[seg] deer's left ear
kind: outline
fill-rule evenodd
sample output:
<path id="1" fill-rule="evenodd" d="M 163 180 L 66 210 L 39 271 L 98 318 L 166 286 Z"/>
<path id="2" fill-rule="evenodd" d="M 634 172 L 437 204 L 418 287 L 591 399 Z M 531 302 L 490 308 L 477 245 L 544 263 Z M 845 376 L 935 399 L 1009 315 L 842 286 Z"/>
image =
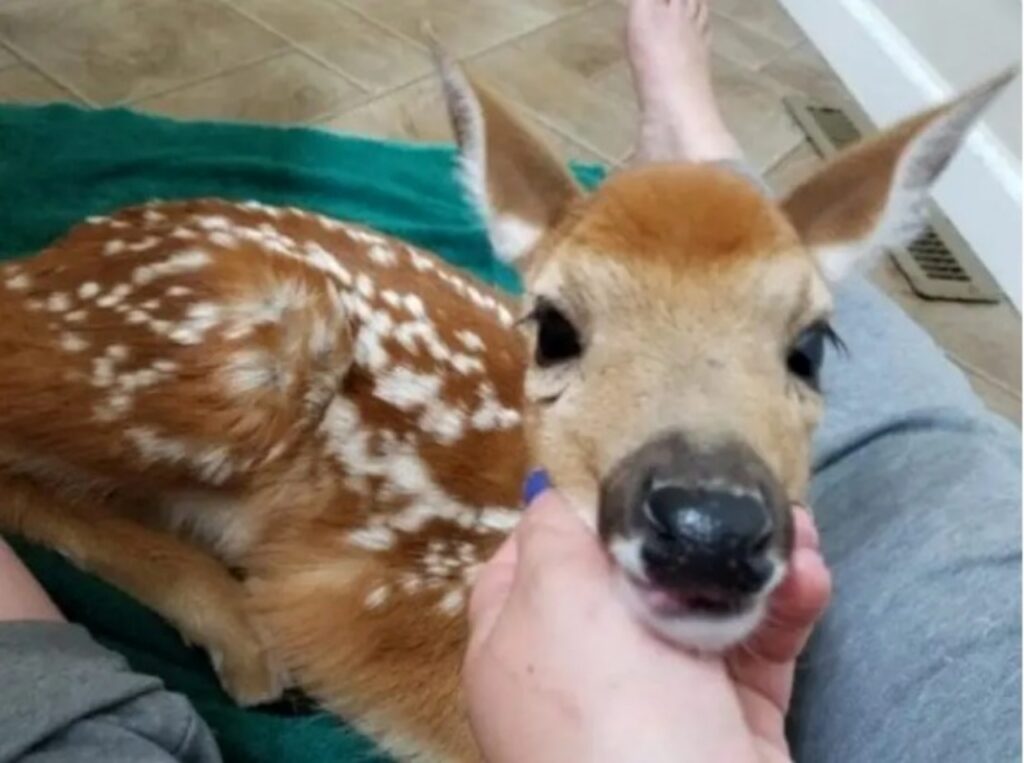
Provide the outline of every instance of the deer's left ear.
<path id="1" fill-rule="evenodd" d="M 816 255 L 827 278 L 834 282 L 888 248 L 907 244 L 920 233 L 925 220 L 925 204 L 931 186 L 945 168 L 980 114 L 1016 75 L 1016 70 L 1007 72 L 953 101 L 906 120 L 888 130 L 841 153 L 787 196 L 781 204 L 804 242 Z"/>
<path id="2" fill-rule="evenodd" d="M 458 65 L 435 45 L 435 56 L 442 79 L 447 106 L 459 149 L 459 176 L 486 227 L 495 252 L 505 262 L 516 262 L 532 251 L 545 233 L 558 223 L 581 192 L 568 170 L 546 147 L 543 143 L 519 122 L 497 97 L 469 79 Z"/>

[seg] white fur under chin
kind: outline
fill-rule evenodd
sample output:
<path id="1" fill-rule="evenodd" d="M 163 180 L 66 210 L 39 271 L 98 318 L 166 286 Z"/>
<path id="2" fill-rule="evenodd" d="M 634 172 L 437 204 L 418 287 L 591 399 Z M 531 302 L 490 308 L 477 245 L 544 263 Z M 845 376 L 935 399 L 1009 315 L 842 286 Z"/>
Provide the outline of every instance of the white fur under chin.
<path id="1" fill-rule="evenodd" d="M 721 653 L 741 643 L 751 636 L 764 620 L 769 595 L 784 579 L 788 565 L 775 558 L 774 572 L 763 593 L 748 610 L 730 617 L 693 615 L 667 616 L 653 611 L 629 576 L 642 580 L 646 579 L 640 555 L 641 542 L 638 538 L 627 539 L 619 537 L 610 542 L 609 551 L 624 573 L 618 576 L 620 592 L 631 611 L 649 628 L 662 638 L 674 644 L 700 652 Z"/>
<path id="2" fill-rule="evenodd" d="M 762 622 L 765 612 L 765 599 L 760 599 L 747 611 L 728 617 L 712 617 L 693 615 L 671 617 L 660 615 L 647 606 L 633 584 L 622 576 L 622 588 L 628 606 L 644 624 L 662 638 L 674 644 L 697 651 L 716 654 L 724 652 L 748 639 Z"/>

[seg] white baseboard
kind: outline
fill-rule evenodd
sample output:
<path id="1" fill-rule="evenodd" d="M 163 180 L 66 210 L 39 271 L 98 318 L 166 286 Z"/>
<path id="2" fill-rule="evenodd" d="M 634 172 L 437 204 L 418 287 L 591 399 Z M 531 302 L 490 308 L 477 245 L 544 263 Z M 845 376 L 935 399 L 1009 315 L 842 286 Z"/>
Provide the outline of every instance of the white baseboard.
<path id="1" fill-rule="evenodd" d="M 924 59 L 902 33 L 868 0 L 779 0 L 814 43 L 875 125 L 885 126 L 913 112 L 956 95 L 955 89 Z M 1021 310 L 1022 272 L 1021 166 L 986 126 L 980 125 L 936 185 L 933 196 L 938 205 L 972 247 L 1017 309 Z"/>

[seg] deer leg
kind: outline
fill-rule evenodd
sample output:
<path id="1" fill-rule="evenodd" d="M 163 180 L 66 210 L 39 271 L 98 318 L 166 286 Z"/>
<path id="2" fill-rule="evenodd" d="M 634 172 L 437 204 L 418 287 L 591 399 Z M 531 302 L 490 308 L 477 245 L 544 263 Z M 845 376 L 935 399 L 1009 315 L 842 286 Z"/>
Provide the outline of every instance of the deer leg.
<path id="1" fill-rule="evenodd" d="M 462 605 L 466 591 L 460 585 L 411 592 L 402 590 L 402 574 L 371 558 L 343 558 L 304 566 L 304 570 L 281 578 L 249 578 L 251 602 L 275 654 L 282 659 L 294 681 L 322 705 L 373 739 L 398 759 L 444 763 L 478 763 L 481 759 L 464 711 L 459 675 L 467 637 L 467 625 Z"/>
<path id="2" fill-rule="evenodd" d="M 225 567 L 195 547 L 169 533 L 160 532 L 123 517 L 98 500 L 65 498 L 45 491 L 25 478 L 6 475 L 0 477 L 0 530 L 19 535 L 60 552 L 82 570 L 95 574 L 151 608 L 175 626 L 187 641 L 205 648 L 225 690 L 241 705 L 253 705 L 276 698 L 282 690 L 281 678 L 268 658 L 263 642 L 245 611 L 246 593 L 244 586 L 230 575 Z"/>

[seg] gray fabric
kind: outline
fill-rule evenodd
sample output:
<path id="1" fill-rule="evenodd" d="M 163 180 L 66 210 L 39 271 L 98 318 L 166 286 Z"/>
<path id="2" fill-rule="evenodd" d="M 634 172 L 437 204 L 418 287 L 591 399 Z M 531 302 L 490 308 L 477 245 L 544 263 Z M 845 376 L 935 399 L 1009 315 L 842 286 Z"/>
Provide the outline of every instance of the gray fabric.
<path id="1" fill-rule="evenodd" d="M 80 625 L 54 622 L 0 622 L 0 684 L 5 699 L 0 704 L 0 763 L 17 760 L 32 763 L 152 763 L 178 761 L 185 763 L 218 763 L 221 759 L 210 732 L 183 696 L 165 691 L 159 679 L 131 672 L 124 658 L 99 646 Z"/>
<path id="2" fill-rule="evenodd" d="M 823 380 L 829 407 L 816 443 L 812 502 L 836 588 L 833 602 L 800 663 L 789 731 L 796 761 L 847 763 L 1001 761 L 1021 760 L 1021 599 L 1021 453 L 1019 429 L 986 410 L 962 375 L 924 331 L 868 284 L 857 280 L 839 289 L 835 324 L 850 353 L 829 358 Z"/>

